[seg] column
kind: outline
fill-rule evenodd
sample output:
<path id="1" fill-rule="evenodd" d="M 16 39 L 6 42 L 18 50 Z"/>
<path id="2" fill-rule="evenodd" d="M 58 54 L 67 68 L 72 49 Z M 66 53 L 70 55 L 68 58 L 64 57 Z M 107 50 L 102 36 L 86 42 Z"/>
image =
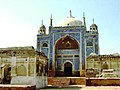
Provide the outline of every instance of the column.
<path id="1" fill-rule="evenodd" d="M 36 57 L 35 55 L 34 62 L 34 78 L 36 75 Z"/>
<path id="2" fill-rule="evenodd" d="M 16 57 L 12 57 L 11 60 L 11 76 L 13 76 L 11 77 L 16 76 Z"/>
<path id="3" fill-rule="evenodd" d="M 26 69 L 27 67 L 27 76 L 29 76 L 29 56 L 27 59 Z"/>

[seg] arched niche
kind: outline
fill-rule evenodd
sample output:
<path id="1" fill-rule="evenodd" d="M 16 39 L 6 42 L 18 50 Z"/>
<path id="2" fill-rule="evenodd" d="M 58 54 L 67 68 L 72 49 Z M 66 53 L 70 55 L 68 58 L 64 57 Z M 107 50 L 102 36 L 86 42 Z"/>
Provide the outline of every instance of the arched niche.
<path id="1" fill-rule="evenodd" d="M 56 43 L 55 48 L 56 50 L 63 49 L 78 49 L 79 47 L 79 45 L 77 41 L 75 41 L 77 40 L 72 37 L 68 35 L 65 36 L 59 39 Z"/>
<path id="2" fill-rule="evenodd" d="M 25 66 L 23 65 L 21 65 L 17 67 L 17 76 L 26 76 L 27 75 L 27 71 Z"/>

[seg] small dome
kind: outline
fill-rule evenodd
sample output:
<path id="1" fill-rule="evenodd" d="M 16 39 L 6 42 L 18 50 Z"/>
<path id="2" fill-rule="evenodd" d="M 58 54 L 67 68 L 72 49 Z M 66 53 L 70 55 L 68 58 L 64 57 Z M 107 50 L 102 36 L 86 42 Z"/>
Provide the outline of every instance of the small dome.
<path id="1" fill-rule="evenodd" d="M 94 17 L 93 19 L 93 23 L 90 27 L 90 30 L 94 29 L 92 30 L 97 30 L 98 28 L 98 27 L 94 22 Z"/>
<path id="2" fill-rule="evenodd" d="M 95 31 L 99 30 L 98 29 L 97 25 L 93 23 L 90 27 L 90 30 Z"/>
<path id="3" fill-rule="evenodd" d="M 45 25 L 43 25 L 39 28 L 43 28 L 46 29 Z"/>
<path id="4" fill-rule="evenodd" d="M 79 20 L 74 18 L 75 17 L 69 17 L 59 22 L 56 26 L 63 26 L 61 27 L 68 26 L 81 26 L 82 25 L 82 21 Z"/>
<path id="5" fill-rule="evenodd" d="M 97 27 L 97 25 L 95 24 L 93 24 L 89 27 Z"/>

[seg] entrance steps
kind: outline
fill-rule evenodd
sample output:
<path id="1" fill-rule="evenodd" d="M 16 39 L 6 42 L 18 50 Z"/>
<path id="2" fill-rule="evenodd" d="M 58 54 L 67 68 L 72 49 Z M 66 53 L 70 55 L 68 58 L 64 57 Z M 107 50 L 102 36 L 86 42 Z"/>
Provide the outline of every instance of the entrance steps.
<path id="1" fill-rule="evenodd" d="M 48 85 L 55 86 L 64 86 L 65 87 L 71 85 L 86 85 L 86 81 L 85 77 L 48 77 Z"/>

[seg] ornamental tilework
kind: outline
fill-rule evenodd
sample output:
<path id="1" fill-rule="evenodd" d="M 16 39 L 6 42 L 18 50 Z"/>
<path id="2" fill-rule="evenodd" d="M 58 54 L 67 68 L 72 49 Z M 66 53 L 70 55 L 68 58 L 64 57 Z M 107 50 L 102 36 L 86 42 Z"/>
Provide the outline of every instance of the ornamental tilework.
<path id="1" fill-rule="evenodd" d="M 38 51 L 42 50 L 48 58 L 49 70 L 52 70 L 57 72 L 57 70 L 62 70 L 63 66 L 65 68 L 63 64 L 65 64 L 67 62 L 68 65 L 65 66 L 67 66 L 66 68 L 71 66 L 71 62 L 73 66 L 74 64 L 74 70 L 80 71 L 81 70 L 85 70 L 85 65 L 86 57 L 93 53 L 99 54 L 99 42 L 98 37 L 99 39 L 98 33 L 99 35 L 97 28 L 95 28 L 95 30 L 86 31 L 86 29 L 84 25 L 80 23 L 83 21 L 77 20 L 73 20 L 73 19 L 76 19 L 72 17 L 66 19 L 71 19 L 67 21 L 66 20 L 68 26 L 64 26 L 63 27 L 64 23 L 59 26 L 54 26 L 56 27 L 50 26 L 49 29 L 49 33 L 47 36 L 43 31 L 42 34 L 38 33 L 37 38 L 37 49 Z M 41 46 L 45 43 L 49 44 L 48 45 L 47 47 L 43 47 Z M 78 56 L 78 59 L 77 59 L 73 56 Z M 68 47 L 65 45 L 69 44 Z M 58 44 L 63 44 L 62 46 Z M 78 45 L 78 47 L 76 46 L 74 45 Z M 60 48 L 58 47 L 61 46 Z M 44 32 L 44 29 L 43 30 Z M 70 38 L 67 38 L 68 37 Z M 89 43 L 90 42 L 92 43 Z M 78 44 L 75 44 L 76 43 Z M 90 44 L 87 44 L 88 43 Z"/>
<path id="2" fill-rule="evenodd" d="M 79 70 L 79 66 L 80 62 L 79 64 L 79 59 L 75 59 L 74 62 L 74 67 L 75 65 L 74 70 Z"/>
<path id="3" fill-rule="evenodd" d="M 62 70 L 62 64 L 61 60 L 58 60 L 57 63 L 57 70 Z"/>
<path id="4" fill-rule="evenodd" d="M 75 55 L 79 54 L 79 51 L 77 50 L 66 50 L 68 51 L 63 50 L 65 51 L 61 50 L 56 53 L 58 54 L 68 54 L 72 55 L 77 54 Z"/>
<path id="5" fill-rule="evenodd" d="M 44 55 L 48 56 L 48 48 L 42 48 L 42 51 L 46 54 Z"/>
<path id="6" fill-rule="evenodd" d="M 68 60 L 68 59 L 63 59 L 63 63 Z M 73 64 L 73 59 L 69 59 L 69 61 L 71 61 Z"/>
<path id="7" fill-rule="evenodd" d="M 93 47 L 88 47 L 86 50 L 87 54 L 86 52 L 87 56 L 91 54 L 94 50 L 93 51 Z"/>

